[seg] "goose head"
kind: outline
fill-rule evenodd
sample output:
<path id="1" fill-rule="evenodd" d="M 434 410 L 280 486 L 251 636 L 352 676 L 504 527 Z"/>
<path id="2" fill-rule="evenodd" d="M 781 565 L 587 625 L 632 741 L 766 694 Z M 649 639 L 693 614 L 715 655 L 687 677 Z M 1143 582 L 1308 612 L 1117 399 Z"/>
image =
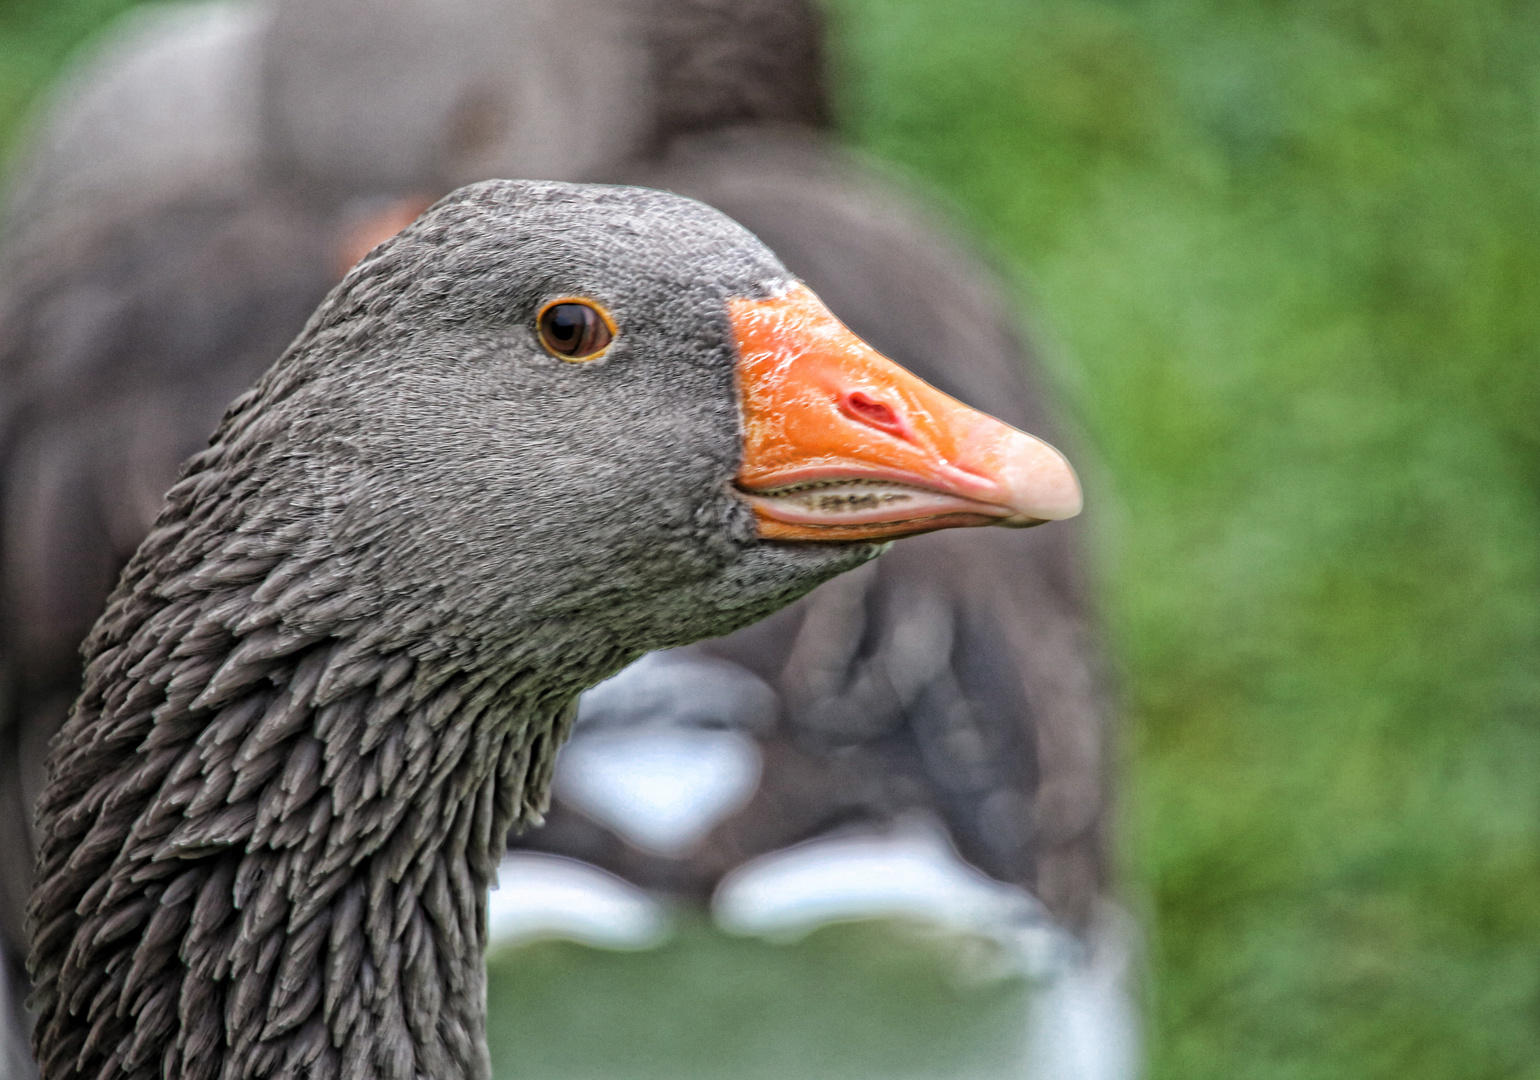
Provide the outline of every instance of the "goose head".
<path id="1" fill-rule="evenodd" d="M 220 442 L 267 491 L 287 492 L 295 514 L 348 569 L 356 619 L 386 618 L 403 597 L 427 598 L 461 641 L 494 639 L 529 626 L 577 621 L 627 654 L 727 632 L 876 554 L 887 539 L 953 525 L 1031 525 L 1078 512 L 1080 491 L 1066 460 L 1048 445 L 958 403 L 916 379 L 857 339 L 746 230 L 700 203 L 651 190 L 532 182 L 491 182 L 460 190 L 362 262 L 323 305 L 304 335 L 237 409 Z M 284 618 L 310 622 L 303 608 Z"/>

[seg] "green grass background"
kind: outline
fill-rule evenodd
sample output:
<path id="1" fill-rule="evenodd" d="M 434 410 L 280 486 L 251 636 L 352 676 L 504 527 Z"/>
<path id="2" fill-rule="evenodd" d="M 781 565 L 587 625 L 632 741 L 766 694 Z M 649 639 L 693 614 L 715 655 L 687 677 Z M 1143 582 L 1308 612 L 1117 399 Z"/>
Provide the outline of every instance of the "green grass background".
<path id="1" fill-rule="evenodd" d="M 1120 817 L 1124 898 L 1146 923 L 1149 1074 L 1162 1080 L 1475 1080 L 1540 1076 L 1540 362 L 1540 4 L 1487 0 L 835 0 L 845 124 L 854 143 L 922 178 L 950 200 L 1014 274 L 1080 438 L 1102 601 L 1126 696 Z M 790 951 L 720 939 L 695 928 L 662 953 L 629 958 L 546 944 L 494 970 L 493 999 L 524 1019 L 494 1050 L 508 1076 L 603 1074 L 602 1042 L 645 1049 L 646 1034 L 623 1003 L 645 1001 L 658 1031 L 806 1024 L 803 1052 L 844 1076 L 883 1066 L 883 1025 L 893 1032 L 889 1066 L 915 1075 L 963 1058 L 926 1058 L 920 1047 L 975 1030 L 955 1051 L 986 1069 L 1014 990 L 957 984 L 943 954 L 893 929 L 837 929 Z M 6 0 L 0 4 L 0 123 L 7 132 L 73 43 L 125 5 L 120 0 Z M 695 1048 L 705 1074 L 752 1076 L 709 1040 Z M 817 1034 L 830 1000 L 844 1003 L 849 1025 Z M 668 997 L 669 982 L 690 981 L 699 997 Z M 793 1052 L 779 1075 L 813 1075 Z M 871 1042 L 861 1067 L 837 1049 Z M 748 1054 L 760 1036 L 720 1037 Z"/>

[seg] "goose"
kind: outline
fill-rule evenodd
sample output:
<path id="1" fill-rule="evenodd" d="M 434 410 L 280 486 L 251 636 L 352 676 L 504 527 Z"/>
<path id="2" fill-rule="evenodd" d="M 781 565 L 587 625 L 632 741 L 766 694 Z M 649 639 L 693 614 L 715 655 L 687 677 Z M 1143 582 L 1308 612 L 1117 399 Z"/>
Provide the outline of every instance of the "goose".
<path id="1" fill-rule="evenodd" d="M 856 338 L 745 229 L 705 205 L 649 189 L 490 180 L 453 193 L 368 257 L 333 290 L 288 351 L 227 413 L 206 449 L 190 460 L 87 641 L 84 688 L 54 748 L 38 816 L 44 839 L 31 907 L 36 1049 L 42 1077 L 489 1076 L 484 1029 L 485 893 L 510 826 L 538 819 L 576 694 L 647 651 L 723 634 L 764 616 L 906 535 L 969 525 L 1029 526 L 1076 515 L 1082 498 L 1072 468 L 1053 447 L 933 390 Z"/>

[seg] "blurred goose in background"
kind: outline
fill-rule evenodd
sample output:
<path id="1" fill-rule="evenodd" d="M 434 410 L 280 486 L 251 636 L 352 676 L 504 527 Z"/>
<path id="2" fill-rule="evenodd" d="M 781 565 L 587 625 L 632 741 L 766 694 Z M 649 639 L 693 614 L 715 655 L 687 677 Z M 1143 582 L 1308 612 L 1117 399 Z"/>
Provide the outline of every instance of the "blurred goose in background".
<path id="1" fill-rule="evenodd" d="M 192 198 L 241 197 L 277 187 L 291 199 L 333 208 L 363 199 L 431 197 L 487 174 L 551 178 L 596 175 L 635 155 L 649 156 L 679 135 L 755 120 L 825 127 L 829 121 L 822 66 L 822 20 L 806 0 L 451 0 L 211 0 L 147 5 L 130 11 L 67 68 L 21 140 L 4 208 L 4 236 L 13 260 L 21 237 L 60 228 L 68 234 L 86 221 L 122 220 L 134 210 Z"/>
<path id="2" fill-rule="evenodd" d="M 113 44 L 79 63 L 35 126 L 12 189 L 5 230 L 0 436 L 5 525 L 0 650 L 11 679 L 0 714 L 0 830 L 6 830 L 0 932 L 15 959 L 31 840 L 21 808 L 37 796 L 43 751 L 78 687 L 77 646 L 184 459 L 201 445 L 226 402 L 278 354 L 337 275 L 443 189 L 487 174 L 604 179 L 668 187 L 718 205 L 767 240 L 858 333 L 949 392 L 1031 430 L 1050 429 L 1022 366 L 1031 362 L 991 273 L 912 192 L 839 151 L 828 136 L 819 17 L 798 0 L 502 3 L 497 0 L 292 0 L 165 6 L 130 15 Z M 1056 923 L 1084 930 L 1096 922 L 1104 880 L 1104 714 L 1072 534 L 922 537 L 750 632 L 645 661 L 587 699 L 561 770 L 549 824 L 516 840 L 527 848 L 582 859 L 656 891 L 703 901 L 719 892 L 718 914 L 753 909 L 753 878 L 734 871 L 770 853 L 829 834 L 893 842 L 899 865 L 922 849 L 936 881 L 952 846 L 994 879 L 1026 889 L 1001 900 L 999 923 L 1048 924 L 1023 897 L 1041 897 Z M 935 914 L 959 903 L 956 890 L 914 902 Z M 502 899 L 531 896 L 514 871 Z M 849 909 L 887 910 L 870 890 Z M 543 868 L 580 890 L 566 863 Z"/>

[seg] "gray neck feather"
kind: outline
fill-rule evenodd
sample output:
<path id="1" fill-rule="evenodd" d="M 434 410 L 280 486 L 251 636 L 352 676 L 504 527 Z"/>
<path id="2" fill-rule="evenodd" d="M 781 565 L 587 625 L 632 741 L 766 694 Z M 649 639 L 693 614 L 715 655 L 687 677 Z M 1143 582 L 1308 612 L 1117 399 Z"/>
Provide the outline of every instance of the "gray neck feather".
<path id="1" fill-rule="evenodd" d="M 41 814 L 48 827 L 34 902 L 37 1045 L 45 1080 L 82 1076 L 220 1078 L 291 1076 L 400 1079 L 488 1076 L 484 1037 L 485 894 L 511 825 L 538 820 L 577 689 L 630 658 L 572 624 L 526 626 L 496 642 L 495 662 L 462 638 L 452 649 L 436 631 L 443 611 L 397 606 L 370 586 L 367 565 L 315 542 L 316 508 L 257 498 L 261 484 L 225 467 L 242 443 L 234 437 L 195 460 L 88 643 L 86 689 L 61 737 Z"/>

